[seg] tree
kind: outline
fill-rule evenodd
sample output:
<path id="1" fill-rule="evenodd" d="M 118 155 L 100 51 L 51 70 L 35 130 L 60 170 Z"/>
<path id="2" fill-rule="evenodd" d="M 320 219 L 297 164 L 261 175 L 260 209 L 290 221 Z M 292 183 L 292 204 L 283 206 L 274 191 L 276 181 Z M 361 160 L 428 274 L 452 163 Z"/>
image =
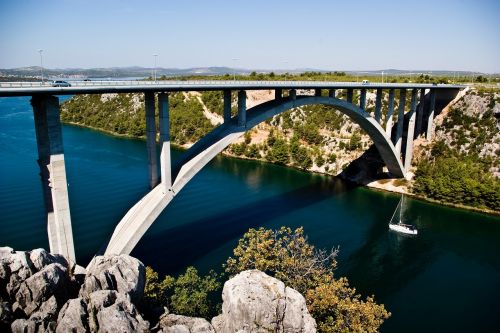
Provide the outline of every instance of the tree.
<path id="1" fill-rule="evenodd" d="M 346 278 L 334 279 L 333 273 L 336 267 L 336 260 L 337 250 L 325 251 L 316 249 L 308 243 L 301 227 L 293 231 L 289 228 L 283 227 L 278 230 L 271 230 L 262 228 L 249 230 L 239 241 L 238 246 L 233 250 L 234 256 L 229 258 L 225 265 L 225 272 L 232 275 L 248 269 L 258 269 L 281 280 L 288 286 L 292 287 L 306 296 L 306 300 L 309 311 L 316 320 L 319 331 L 324 333 L 337 332 L 376 332 L 385 319 L 391 315 L 385 310 L 384 306 L 376 303 L 372 296 L 362 300 L 361 295 L 357 294 L 355 289 L 350 287 Z"/>
<path id="2" fill-rule="evenodd" d="M 362 300 L 360 295 L 356 294 L 356 290 L 350 287 L 346 278 L 341 278 L 327 283 L 321 283 L 315 288 L 308 291 L 305 298 L 309 301 L 308 307 L 310 311 L 316 319 L 319 331 L 324 333 L 345 332 L 378 332 L 379 328 L 390 315 L 385 309 L 383 305 L 376 304 L 372 297 L 367 297 L 365 301 Z"/>
<path id="3" fill-rule="evenodd" d="M 165 306 L 174 313 L 189 316 L 195 316 L 207 318 L 207 319 L 216 314 L 216 310 L 214 305 L 211 300 L 216 292 L 220 291 L 221 286 L 218 275 L 211 270 L 207 276 L 199 276 L 197 270 L 193 267 L 188 267 L 185 273 L 180 275 L 177 279 L 167 275 L 160 281 L 158 274 L 150 267 L 146 267 L 146 282 L 143 301 L 148 308 L 153 308 L 157 306 Z"/>
<path id="4" fill-rule="evenodd" d="M 288 144 L 284 140 L 280 138 L 276 138 L 273 144 L 268 151 L 267 155 L 266 156 L 267 160 L 268 160 L 275 163 L 284 165 L 288 164 L 289 160 Z M 268 139 L 268 143 L 269 145 L 269 141 Z"/>
<path id="5" fill-rule="evenodd" d="M 244 137 L 244 141 L 247 145 L 251 143 L 251 139 L 252 139 L 250 131 L 246 131 L 248 132 L 245 132 Z"/>

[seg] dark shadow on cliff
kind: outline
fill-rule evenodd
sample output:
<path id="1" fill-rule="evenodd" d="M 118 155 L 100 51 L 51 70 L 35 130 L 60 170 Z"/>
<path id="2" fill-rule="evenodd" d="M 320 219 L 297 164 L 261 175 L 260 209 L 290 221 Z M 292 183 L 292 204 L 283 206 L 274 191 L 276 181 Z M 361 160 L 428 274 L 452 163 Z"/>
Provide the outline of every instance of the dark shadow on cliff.
<path id="1" fill-rule="evenodd" d="M 339 177 L 356 183 L 362 185 L 366 185 L 371 182 L 376 180 L 394 178 L 388 173 L 383 171 L 384 163 L 375 145 L 372 145 L 358 158 L 352 161 L 342 172 Z M 436 94 L 435 109 L 434 117 L 438 116 L 447 105 L 455 98 L 459 91 L 460 90 L 438 90 Z M 415 126 L 414 139 L 420 136 L 425 136 L 427 128 L 430 110 L 430 96 L 428 92 L 424 99 L 424 111 L 419 132 Z M 404 159 L 404 153 L 406 149 L 407 141 L 407 136 L 409 117 L 409 111 L 406 107 L 403 125 L 403 129 L 401 147 L 401 153 Z M 397 122 L 395 122 L 391 130 L 391 137 L 393 142 L 396 135 L 397 127 Z M 408 90 L 406 99 L 411 99 L 411 90 Z M 417 103 L 416 109 L 419 111 L 420 103 Z M 395 108 L 394 113 L 397 114 L 397 108 Z"/>

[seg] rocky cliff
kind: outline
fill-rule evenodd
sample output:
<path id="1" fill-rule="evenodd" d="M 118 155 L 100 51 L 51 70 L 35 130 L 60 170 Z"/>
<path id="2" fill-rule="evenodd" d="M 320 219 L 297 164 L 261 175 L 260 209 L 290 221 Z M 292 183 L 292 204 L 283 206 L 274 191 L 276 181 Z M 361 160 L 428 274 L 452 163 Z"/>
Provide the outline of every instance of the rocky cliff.
<path id="1" fill-rule="evenodd" d="M 207 333 L 260 332 L 305 333 L 316 332 L 316 323 L 308 312 L 304 297 L 292 288 L 287 287 L 280 281 L 256 270 L 242 272 L 224 284 L 222 314 L 212 319 L 212 324 L 204 319 L 171 314 L 165 309 L 163 314 L 154 320 L 157 324 L 152 327 L 140 311 L 140 306 L 145 284 L 145 267 L 140 261 L 128 255 L 98 256 L 93 259 L 86 270 L 78 266 L 59 255 L 53 255 L 42 249 L 30 251 L 15 251 L 11 248 L 3 247 L 0 251 L 0 331 L 25 332 L 153 332 L 176 333 Z"/>

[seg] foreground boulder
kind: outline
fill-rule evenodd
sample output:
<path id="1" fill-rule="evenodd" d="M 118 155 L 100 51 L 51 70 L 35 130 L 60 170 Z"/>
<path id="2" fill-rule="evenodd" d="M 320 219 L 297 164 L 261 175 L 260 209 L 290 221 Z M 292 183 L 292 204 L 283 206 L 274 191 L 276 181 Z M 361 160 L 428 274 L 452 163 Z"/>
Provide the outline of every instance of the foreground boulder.
<path id="1" fill-rule="evenodd" d="M 315 321 L 308 312 L 304 297 L 294 289 L 285 287 L 284 283 L 257 270 L 249 270 L 238 274 L 224 284 L 222 297 L 223 301 L 222 314 L 212 319 L 212 325 L 217 333 L 252 332 L 309 333 L 316 332 L 316 325 Z"/>
<path id="2" fill-rule="evenodd" d="M 206 320 L 202 318 L 197 318 L 184 316 L 180 315 L 170 314 L 164 314 L 160 319 L 158 324 L 159 328 L 158 333 L 215 333 L 213 326 Z"/>
<path id="3" fill-rule="evenodd" d="M 149 323 L 143 319 L 141 315 L 136 308 L 130 301 L 127 295 L 111 290 L 101 290 L 93 292 L 89 295 L 88 304 L 81 298 L 69 300 L 61 310 L 57 322 L 56 332 L 145 332 L 149 332 Z"/>
<path id="4" fill-rule="evenodd" d="M 134 303 L 142 299 L 145 283 L 145 266 L 137 259 L 127 255 L 112 255 L 110 256 L 97 256 L 93 258 L 88 267 L 84 282 L 80 292 L 80 297 L 88 298 L 92 292 L 100 290 L 115 290 L 119 293 L 128 294 Z"/>
<path id="5" fill-rule="evenodd" d="M 157 324 L 152 329 L 136 306 L 143 297 L 145 282 L 145 267 L 139 260 L 127 255 L 98 256 L 93 259 L 86 270 L 58 255 L 53 255 L 42 249 L 30 251 L 15 251 L 10 248 L 0 248 L 0 332 L 30 333 L 55 332 L 59 333 L 68 332 L 142 332 L 177 333 L 240 333 L 263 332 L 294 333 L 312 333 L 317 331 L 314 319 L 308 313 L 304 297 L 278 280 L 256 270 L 242 272 L 224 284 L 222 314 L 212 319 L 212 323 L 202 318 L 196 318 L 166 313 L 158 319 L 159 314 L 151 318 Z"/>
<path id="6" fill-rule="evenodd" d="M 138 311 L 133 302 L 142 299 L 145 280 L 145 269 L 140 261 L 127 255 L 99 256 L 92 260 L 87 271 L 59 255 L 53 255 L 42 249 L 30 251 L 15 251 L 11 248 L 0 248 L 0 331 L 25 332 L 149 332 L 149 324 Z"/>

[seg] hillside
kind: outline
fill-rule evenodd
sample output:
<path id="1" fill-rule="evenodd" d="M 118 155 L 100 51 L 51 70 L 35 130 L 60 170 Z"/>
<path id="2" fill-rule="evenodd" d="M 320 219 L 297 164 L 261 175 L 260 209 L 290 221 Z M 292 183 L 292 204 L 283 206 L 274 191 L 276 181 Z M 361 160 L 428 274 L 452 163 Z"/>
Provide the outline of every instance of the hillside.
<path id="1" fill-rule="evenodd" d="M 499 142 L 499 116 L 498 91 L 472 90 L 446 114 L 440 115 L 437 119 L 435 140 L 431 143 L 424 142 L 419 145 L 422 149 L 417 149 L 414 167 L 415 178 L 410 182 L 402 180 L 377 182 L 374 186 L 385 189 L 402 192 L 410 192 L 439 201 L 499 211 L 499 172 L 498 168 Z M 338 111 L 321 105 L 313 105 L 290 110 L 265 122 L 250 130 L 241 138 L 225 150 L 224 154 L 242 158 L 257 159 L 309 171 L 338 175 L 343 172 L 350 163 L 360 157 L 372 144 L 371 140 L 358 126 Z M 99 129 L 115 134 L 137 137 L 145 137 L 145 118 L 142 94 L 77 95 L 62 105 L 62 121 Z M 185 148 L 189 147 L 221 122 L 223 105 L 222 93 L 217 92 L 170 93 L 171 138 L 173 143 Z M 274 91 L 248 91 L 247 104 L 249 108 L 274 98 Z M 452 166 L 462 170 L 463 175 L 456 170 L 457 178 L 452 181 L 439 178 L 440 174 Z M 375 102 L 375 93 L 367 92 L 367 111 L 373 113 Z M 236 114 L 236 95 L 233 94 L 232 111 Z M 298 91 L 299 94 L 312 94 L 312 91 Z M 466 175 L 468 180 L 464 186 L 462 180 Z M 395 96 L 396 108 L 399 98 Z M 337 98 L 346 98 L 339 93 Z M 360 97 L 355 94 L 354 102 Z M 453 185 L 443 186 L 440 182 Z"/>
<path id="2" fill-rule="evenodd" d="M 436 135 L 433 142 L 420 148 L 417 154 L 415 176 L 412 191 L 417 194 L 443 202 L 469 206 L 496 211 L 500 211 L 500 92 L 496 90 L 488 90 L 479 88 L 473 90 L 449 109 L 447 113 L 439 116 L 436 120 Z"/>

